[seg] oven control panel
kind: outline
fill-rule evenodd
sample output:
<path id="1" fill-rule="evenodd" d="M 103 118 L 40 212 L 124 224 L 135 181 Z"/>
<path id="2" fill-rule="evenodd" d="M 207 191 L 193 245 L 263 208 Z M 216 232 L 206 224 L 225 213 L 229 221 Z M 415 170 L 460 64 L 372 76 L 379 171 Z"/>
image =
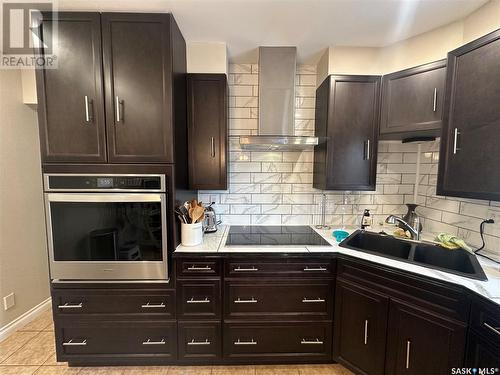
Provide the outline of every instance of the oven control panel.
<path id="1" fill-rule="evenodd" d="M 86 175 L 64 174 L 44 174 L 44 185 L 46 191 L 104 191 L 108 190 L 113 191 L 165 191 L 165 175 Z"/>

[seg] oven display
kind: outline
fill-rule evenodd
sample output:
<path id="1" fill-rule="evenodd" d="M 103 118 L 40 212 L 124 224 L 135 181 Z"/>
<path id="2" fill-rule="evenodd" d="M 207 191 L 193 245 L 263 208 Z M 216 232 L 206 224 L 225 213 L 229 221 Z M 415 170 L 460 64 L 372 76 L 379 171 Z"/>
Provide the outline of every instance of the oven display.
<path id="1" fill-rule="evenodd" d="M 100 188 L 112 188 L 113 186 L 113 178 L 97 178 L 97 187 Z"/>

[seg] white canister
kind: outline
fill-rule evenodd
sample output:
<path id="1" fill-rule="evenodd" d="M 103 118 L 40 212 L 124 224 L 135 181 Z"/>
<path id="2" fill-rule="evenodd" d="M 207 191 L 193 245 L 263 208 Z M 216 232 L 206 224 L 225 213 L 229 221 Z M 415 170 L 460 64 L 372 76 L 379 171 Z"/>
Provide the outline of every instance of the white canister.
<path id="1" fill-rule="evenodd" d="M 194 246 L 202 244 L 203 238 L 203 231 L 202 222 L 198 222 L 200 223 L 195 223 L 191 224 L 181 223 L 181 244 L 184 246 Z"/>

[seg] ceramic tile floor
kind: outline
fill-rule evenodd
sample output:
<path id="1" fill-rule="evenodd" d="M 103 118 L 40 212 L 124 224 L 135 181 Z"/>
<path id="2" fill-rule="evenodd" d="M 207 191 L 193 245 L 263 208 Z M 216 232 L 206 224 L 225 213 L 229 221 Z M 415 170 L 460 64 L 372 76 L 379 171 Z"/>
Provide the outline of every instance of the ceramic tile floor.
<path id="1" fill-rule="evenodd" d="M 350 371 L 339 365 L 299 365 L 259 366 L 160 366 L 138 367 L 105 367 L 69 368 L 66 363 L 56 362 L 54 342 L 53 324 L 50 310 L 47 310 L 38 318 L 10 336 L 0 343 L 0 375 L 85 375 L 353 375 Z"/>

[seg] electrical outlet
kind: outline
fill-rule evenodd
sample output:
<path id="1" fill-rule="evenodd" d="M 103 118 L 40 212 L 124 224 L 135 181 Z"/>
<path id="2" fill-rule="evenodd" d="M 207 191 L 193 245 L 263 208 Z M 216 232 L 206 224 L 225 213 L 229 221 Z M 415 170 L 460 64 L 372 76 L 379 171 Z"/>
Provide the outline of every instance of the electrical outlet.
<path id="1" fill-rule="evenodd" d="M 12 293 L 3 298 L 4 308 L 4 310 L 7 310 L 11 308 L 15 305 L 15 295 L 16 294 Z"/>

